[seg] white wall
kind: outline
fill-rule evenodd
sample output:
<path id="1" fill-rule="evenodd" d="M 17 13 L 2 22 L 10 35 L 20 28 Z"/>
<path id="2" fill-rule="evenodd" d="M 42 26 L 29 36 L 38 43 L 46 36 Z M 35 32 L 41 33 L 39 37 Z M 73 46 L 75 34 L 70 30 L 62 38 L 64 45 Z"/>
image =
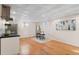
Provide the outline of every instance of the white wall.
<path id="1" fill-rule="evenodd" d="M 20 37 L 28 37 L 35 36 L 35 23 L 31 22 L 19 22 L 18 25 L 18 34 L 22 36 Z"/>
<path id="2" fill-rule="evenodd" d="M 76 19 L 76 31 L 56 31 L 56 24 L 58 21 L 59 20 L 52 21 L 41 23 L 41 25 L 42 27 L 43 25 L 42 30 L 43 28 L 46 34 L 47 39 L 48 38 L 52 38 L 66 43 L 74 45 L 79 46 L 79 16 L 77 16 L 72 18 Z M 67 20 L 65 19 L 59 19 L 62 20 Z M 69 19 L 73 19 L 71 18 L 66 18 Z"/>

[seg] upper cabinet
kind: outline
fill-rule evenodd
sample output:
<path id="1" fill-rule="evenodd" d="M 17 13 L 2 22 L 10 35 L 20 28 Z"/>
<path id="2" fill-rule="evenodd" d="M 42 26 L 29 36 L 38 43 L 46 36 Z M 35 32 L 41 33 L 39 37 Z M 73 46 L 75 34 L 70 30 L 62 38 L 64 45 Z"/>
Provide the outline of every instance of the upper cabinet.
<path id="1" fill-rule="evenodd" d="M 2 5 L 0 3 L 0 16 L 1 18 L 2 10 Z"/>
<path id="2" fill-rule="evenodd" d="M 10 17 L 10 7 L 5 5 L 0 5 L 0 15 L 2 19 L 4 19 L 8 20 Z"/>

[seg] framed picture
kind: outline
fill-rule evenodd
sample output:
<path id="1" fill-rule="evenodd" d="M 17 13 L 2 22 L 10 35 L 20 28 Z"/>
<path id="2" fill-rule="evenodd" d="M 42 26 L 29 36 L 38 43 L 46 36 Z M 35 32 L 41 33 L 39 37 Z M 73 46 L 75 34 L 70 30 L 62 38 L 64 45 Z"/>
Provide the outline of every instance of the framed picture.
<path id="1" fill-rule="evenodd" d="M 56 25 L 56 30 L 61 31 L 59 30 L 64 30 L 75 31 L 76 29 L 76 20 L 74 19 L 70 19 L 72 20 L 65 20 L 59 21 Z"/>

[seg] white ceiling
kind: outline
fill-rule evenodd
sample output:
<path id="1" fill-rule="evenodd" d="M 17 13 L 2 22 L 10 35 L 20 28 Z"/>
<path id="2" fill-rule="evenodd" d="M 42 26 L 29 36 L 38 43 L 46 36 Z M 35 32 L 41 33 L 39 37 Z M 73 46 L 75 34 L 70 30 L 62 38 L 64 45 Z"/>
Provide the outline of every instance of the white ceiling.
<path id="1" fill-rule="evenodd" d="M 79 4 L 11 4 L 8 6 L 11 6 L 11 17 L 12 17 L 18 21 L 20 20 L 28 22 L 26 21 L 43 21 L 50 20 L 54 20 L 60 17 L 68 16 L 77 15 L 79 14 Z"/>

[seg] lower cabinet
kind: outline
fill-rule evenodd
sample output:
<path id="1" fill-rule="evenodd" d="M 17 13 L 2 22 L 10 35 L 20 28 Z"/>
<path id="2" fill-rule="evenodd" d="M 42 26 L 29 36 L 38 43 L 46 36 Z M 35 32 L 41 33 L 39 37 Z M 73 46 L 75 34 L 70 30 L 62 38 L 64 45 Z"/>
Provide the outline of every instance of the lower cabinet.
<path id="1" fill-rule="evenodd" d="M 1 38 L 1 55 L 15 55 L 19 53 L 19 37 L 12 37 L 8 38 Z"/>

